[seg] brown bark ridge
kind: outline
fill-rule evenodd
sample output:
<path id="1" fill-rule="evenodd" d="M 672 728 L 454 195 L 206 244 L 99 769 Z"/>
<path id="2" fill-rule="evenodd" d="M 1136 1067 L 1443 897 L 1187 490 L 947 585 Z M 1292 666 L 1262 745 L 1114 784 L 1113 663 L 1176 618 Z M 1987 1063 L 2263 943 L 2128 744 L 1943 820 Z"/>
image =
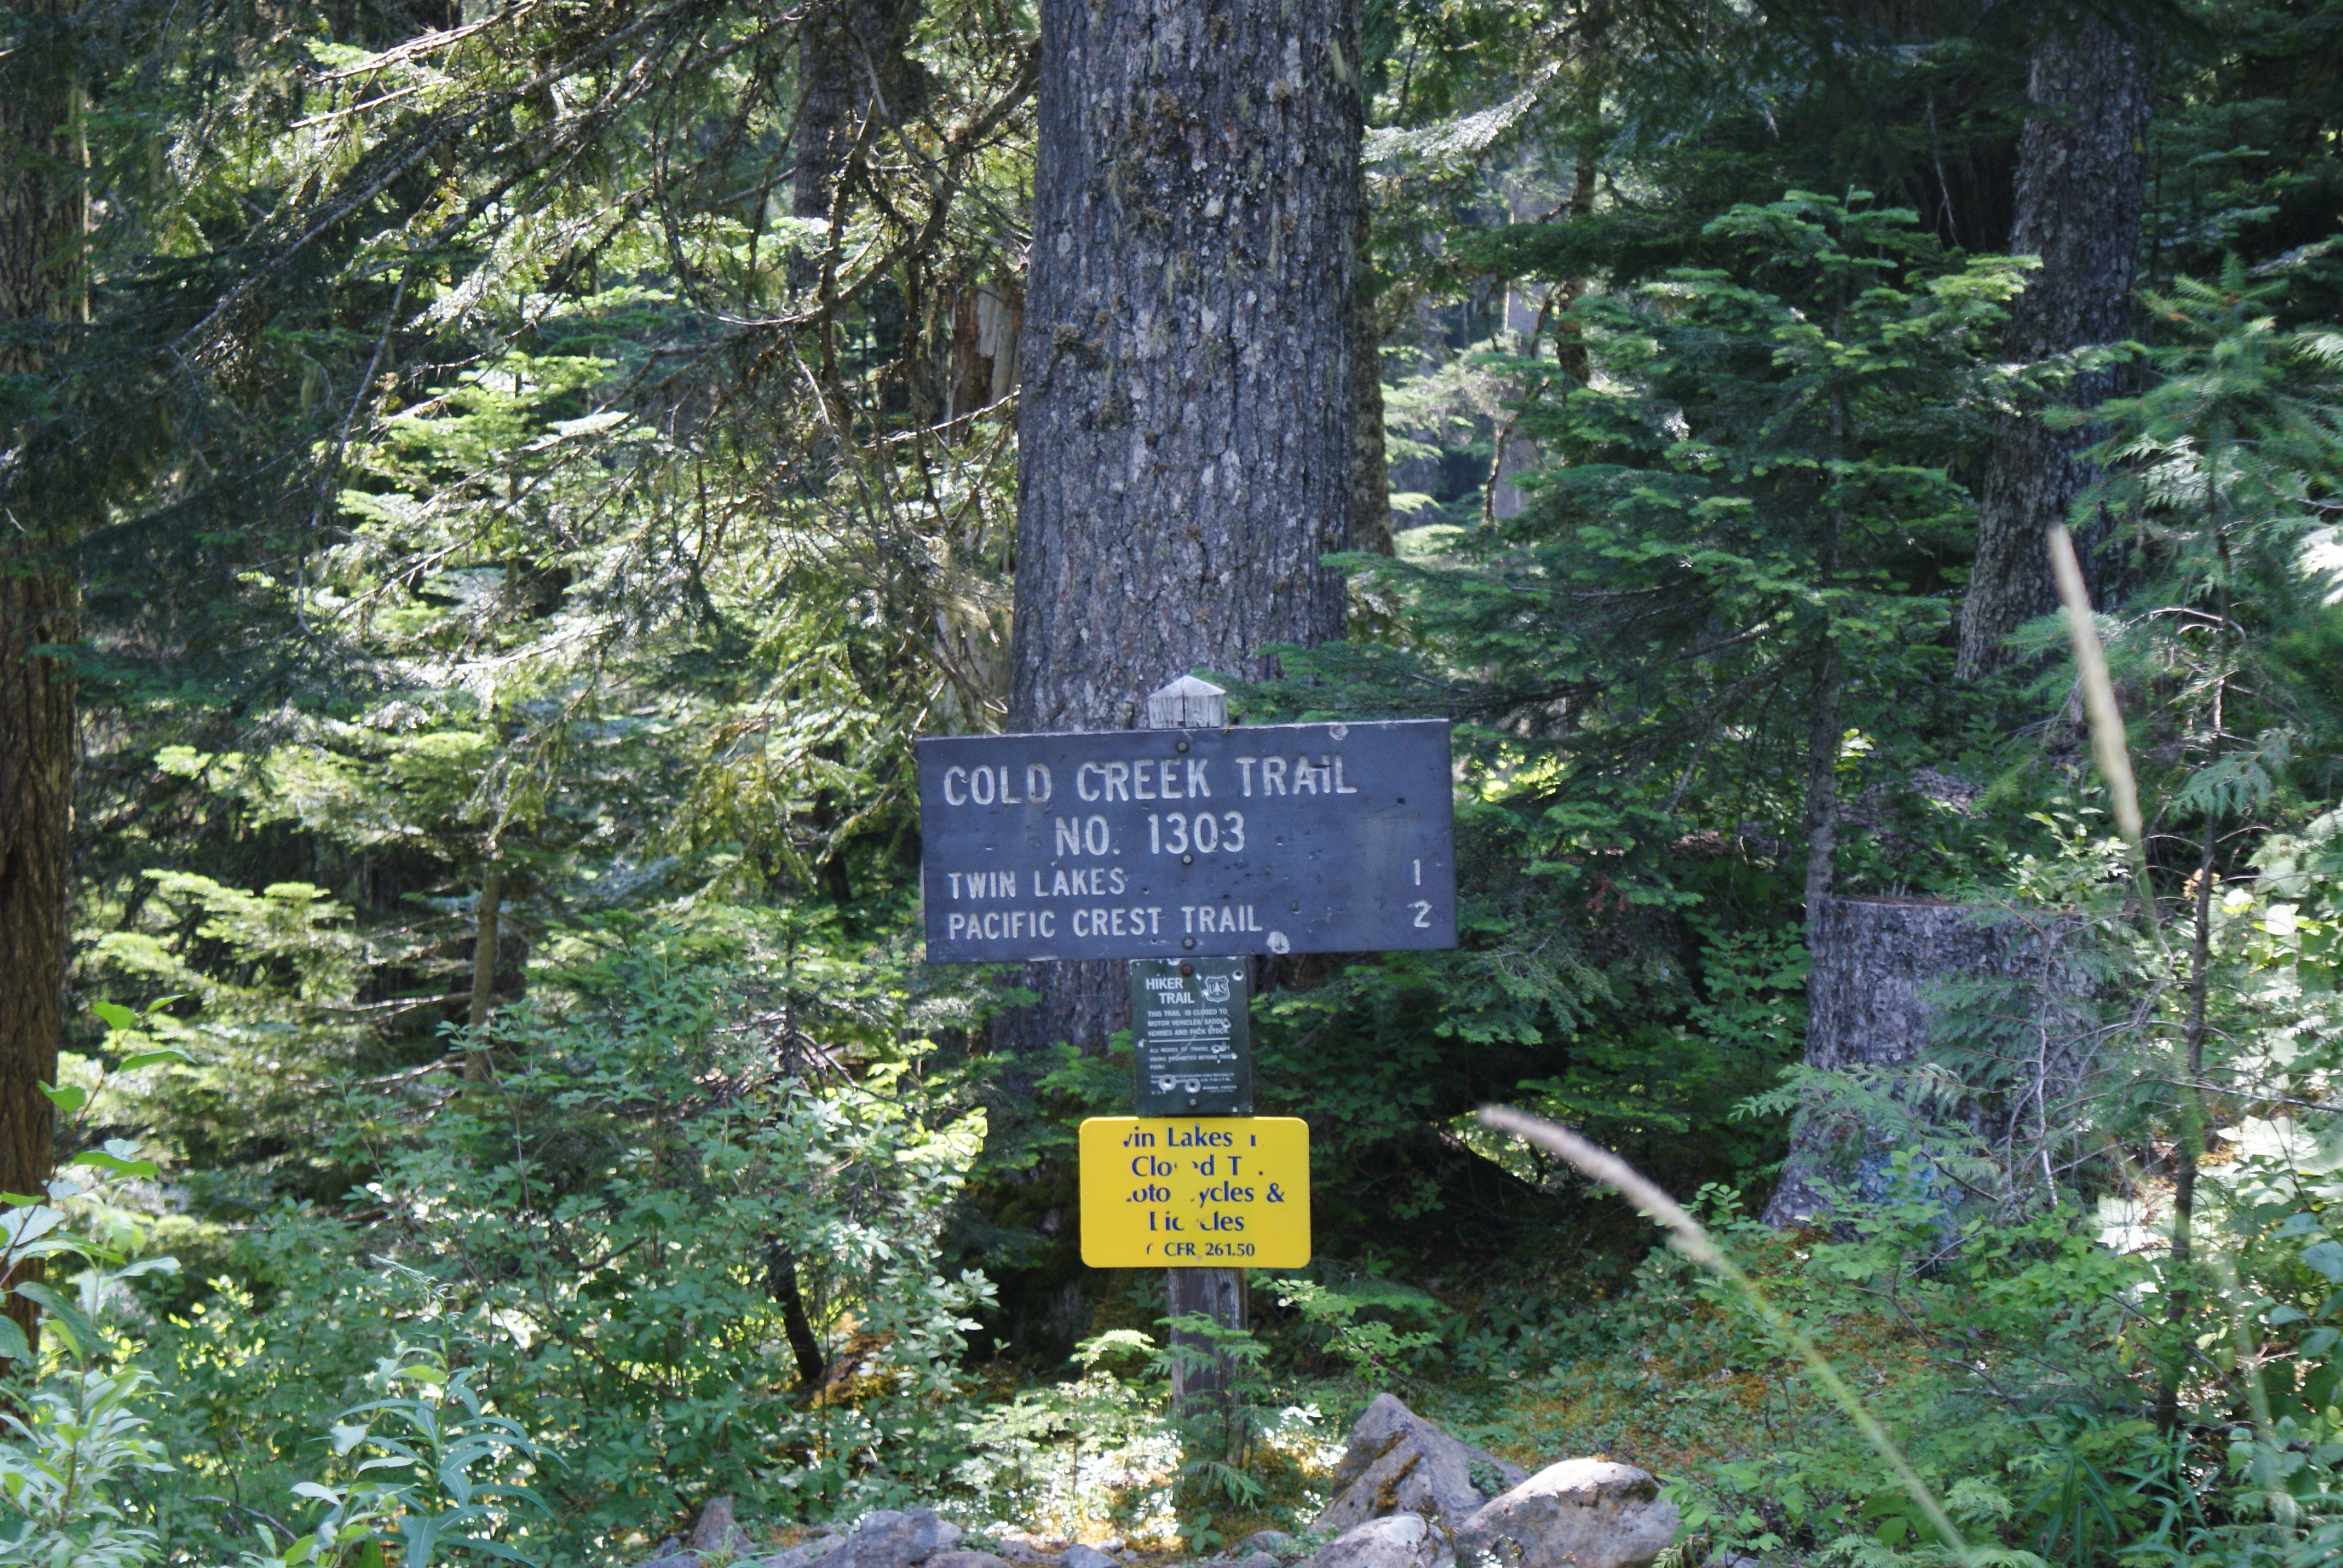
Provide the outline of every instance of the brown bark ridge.
<path id="1" fill-rule="evenodd" d="M 1321 557 L 1344 548 L 1350 528 L 1353 302 L 1361 127 L 1355 28 L 1346 0 L 1161 0 L 1148 5 L 1093 6 L 1081 0 L 1042 0 L 1035 208 L 1021 352 L 1020 500 L 1011 729 L 1130 728 L 1145 696 L 1173 675 L 1204 668 L 1255 678 L 1272 674 L 1271 644 L 1318 644 L 1342 632 L 1345 588 Z M 1068 1039 L 1093 1050 L 1128 1020 L 1121 963 L 1033 965 L 1024 980 L 1044 1000 L 1002 1024 L 1003 1047 L 1027 1054 Z"/>
<path id="2" fill-rule="evenodd" d="M 2134 288 L 2140 246 L 2152 79 L 2145 47 L 2098 17 L 2086 16 L 2040 40 L 2030 59 L 2028 93 L 2034 107 L 2020 135 L 2012 254 L 2037 256 L 2042 264 L 2013 307 L 2007 345 L 2014 358 L 2030 361 L 2092 345 L 2123 342 L 2131 336 Z M 1977 550 L 1960 618 L 1956 668 L 1965 678 L 1988 673 L 2003 660 L 2003 643 L 2019 625 L 2056 607 L 2042 540 L 2095 475 L 2079 454 L 2095 438 L 2087 429 L 2055 432 L 2031 415 L 2019 412 L 2002 420 L 1980 488 Z M 2064 395 L 2076 407 L 2093 407 L 2117 388 L 2117 372 L 2077 376 Z"/>
<path id="3" fill-rule="evenodd" d="M 55 529 L 26 528 L 21 513 L 0 523 L 0 1191 L 36 1196 L 45 1191 L 54 1157 L 55 1112 L 41 1086 L 55 1082 L 64 997 L 73 778 L 77 749 L 75 683 L 69 665 L 36 649 L 72 641 L 76 632 L 77 589 L 52 555 L 63 541 Z M 86 226 L 85 155 L 76 121 L 73 0 L 35 0 L 15 9 L 14 31 L 0 39 L 0 375 L 36 374 L 55 331 L 83 316 L 83 237 Z M 37 1317 L 31 1302 L 11 1294 L 4 1309 L 37 1348 Z"/>
<path id="4" fill-rule="evenodd" d="M 2003 980 L 2033 991 L 2039 1059 L 2018 1065 L 1996 1111 L 2003 1126 L 1979 1125 L 1979 1131 L 2003 1145 L 2023 1142 L 2046 1111 L 2045 1101 L 2074 1077 L 2067 1042 L 2080 1037 L 2087 980 L 2072 958 L 2065 923 L 2035 924 L 1988 908 L 1927 900 L 1823 897 L 1809 911 L 1806 1065 L 1832 1072 L 1860 1066 L 1901 1067 L 1922 1060 L 1937 1042 L 1944 986 Z M 1805 1224 L 1828 1212 L 1821 1184 L 1853 1185 L 1885 1151 L 1876 1130 L 1810 1109 L 1792 1125 L 1789 1156 L 1762 1218 L 1775 1227 Z"/>

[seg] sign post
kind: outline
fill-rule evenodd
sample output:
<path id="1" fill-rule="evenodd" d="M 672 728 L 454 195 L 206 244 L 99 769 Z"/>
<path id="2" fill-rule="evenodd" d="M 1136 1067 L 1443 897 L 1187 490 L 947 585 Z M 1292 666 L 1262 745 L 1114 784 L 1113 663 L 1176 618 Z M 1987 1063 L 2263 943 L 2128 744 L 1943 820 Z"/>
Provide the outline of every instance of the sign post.
<path id="1" fill-rule="evenodd" d="M 1456 929 L 1449 735 L 1445 720 L 1229 727 L 1224 690 L 1185 676 L 1149 696 L 1144 730 L 941 738 L 918 742 L 926 951 L 930 963 L 1131 959 L 1136 1118 L 1093 1118 L 1081 1126 L 1080 1174 L 1083 1260 L 1095 1267 L 1166 1266 L 1170 1312 L 1242 1329 L 1246 1320 L 1245 1267 L 1298 1267 L 1310 1261 L 1308 1127 L 1294 1118 L 1253 1118 L 1248 1002 L 1252 960 L 1292 953 L 1453 949 Z M 1221 1360 L 1173 1378 L 1180 1399 L 1224 1391 L 1229 1368 Z"/>
<path id="2" fill-rule="evenodd" d="M 1201 1314 L 1224 1329 L 1242 1330 L 1249 1322 L 1249 1291 L 1243 1264 L 1166 1260 L 1166 1294 L 1168 1315 L 1175 1324 L 1183 1317 Z M 1185 786 L 1185 762 L 1197 759 L 1192 734 L 1227 730 L 1226 690 L 1193 677 L 1181 677 L 1151 695 L 1147 707 L 1150 729 L 1178 730 L 1191 750 L 1178 754 L 1184 766 L 1178 773 Z M 1207 970 L 1225 977 L 1223 993 L 1215 1007 L 1229 1019 L 1228 1048 L 1231 1110 L 1252 1111 L 1249 1040 L 1250 960 L 1240 958 L 1202 960 Z M 1175 1405 L 1195 1398 L 1226 1393 L 1233 1368 L 1208 1343 L 1173 1326 L 1168 1339 L 1172 1352 L 1172 1392 Z M 1182 871 L 1192 869 L 1200 848 L 1206 830 L 1201 824 L 1211 821 L 1214 846 L 1227 841 L 1232 815 L 1242 839 L 1243 817 L 1240 811 L 1192 813 L 1186 819 L 1188 844 L 1181 851 Z M 1185 1093 L 1185 1075 L 1151 1096 L 1146 1073 L 1151 1061 L 1140 1051 L 1141 1013 L 1133 1007 L 1133 1047 L 1141 1113 L 1145 1116 L 1151 1100 Z M 1229 892 L 1217 900 L 1205 900 L 1202 906 L 1214 926 L 1212 947 L 1224 952 L 1242 950 L 1221 946 L 1215 901 L 1223 911 L 1232 908 Z M 1170 1032 L 1172 1005 L 1150 1010 L 1149 1023 Z M 1203 1024 L 1208 1015 L 1202 1007 L 1177 1007 L 1183 1023 Z M 1183 1350 L 1212 1354 L 1212 1360 L 1189 1366 L 1181 1353 Z M 1182 942 L 1193 940 L 1186 928 L 1194 922 L 1193 905 L 1183 909 Z M 1302 1265 L 1308 1262 L 1307 1209 L 1302 1209 Z M 1194 1046 L 1205 1043 L 1202 1029 L 1196 1029 L 1189 1050 L 1176 1053 L 1193 1060 Z M 1197 960 L 1183 960 L 1189 974 L 1175 978 L 1200 980 Z M 1151 1050 L 1167 1059 L 1175 1053 L 1168 1040 Z M 1160 825 L 1151 820 L 1154 845 L 1165 842 Z M 1133 970 L 1155 968 L 1161 960 L 1134 962 Z M 1302 1177 L 1306 1193 L 1306 1128 Z M 1242 1084 L 1241 1101 L 1234 1085 L 1241 1067 Z M 1144 983 L 1141 975 L 1133 974 L 1134 990 Z M 1238 1045 L 1236 1031 L 1242 1026 L 1243 1044 Z M 1154 781 L 1160 789 L 1164 778 L 1160 770 Z M 1249 914 L 1253 908 L 1250 900 L 1241 908 Z M 1176 972 L 1184 963 L 1176 960 L 1172 966 Z M 1216 1064 L 1222 1059 L 1216 1052 L 1210 1060 Z M 1229 852 L 1233 858 L 1245 852 L 1237 849 Z M 1238 869 L 1232 867 L 1222 874 L 1229 877 Z M 1198 1073 L 1200 1098 L 1203 1080 Z"/>

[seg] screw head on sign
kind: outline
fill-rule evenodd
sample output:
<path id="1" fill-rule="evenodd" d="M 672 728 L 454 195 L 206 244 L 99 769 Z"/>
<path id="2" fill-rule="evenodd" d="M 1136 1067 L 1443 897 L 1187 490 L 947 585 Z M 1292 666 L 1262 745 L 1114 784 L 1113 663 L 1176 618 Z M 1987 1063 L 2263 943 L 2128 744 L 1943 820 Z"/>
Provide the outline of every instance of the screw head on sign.
<path id="1" fill-rule="evenodd" d="M 1192 964 L 1183 961 L 1180 966 L 1179 973 L 1183 977 L 1192 976 L 1194 971 Z"/>
<path id="2" fill-rule="evenodd" d="M 1192 864 L 1192 855 L 1183 853 L 1181 859 L 1183 865 Z"/>
<path id="3" fill-rule="evenodd" d="M 1196 946 L 1194 939 L 1191 938 L 1183 939 L 1183 949 L 1192 950 Z"/>
<path id="4" fill-rule="evenodd" d="M 1175 751 L 1183 753 L 1189 750 L 1191 745 L 1187 739 L 1182 739 L 1175 743 Z"/>

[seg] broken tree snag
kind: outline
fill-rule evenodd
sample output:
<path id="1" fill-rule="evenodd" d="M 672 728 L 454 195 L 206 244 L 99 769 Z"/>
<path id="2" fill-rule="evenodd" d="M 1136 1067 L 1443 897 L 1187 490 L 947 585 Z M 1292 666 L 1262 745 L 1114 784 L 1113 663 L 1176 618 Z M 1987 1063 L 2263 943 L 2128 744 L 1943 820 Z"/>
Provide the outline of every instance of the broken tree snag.
<path id="1" fill-rule="evenodd" d="M 1344 585 L 1320 559 L 1347 545 L 1352 510 L 1353 279 L 1359 216 L 1357 45 L 1344 0 L 1172 0 L 1147 8 L 1042 0 L 1034 226 L 1019 358 L 1019 522 L 1011 730 L 1129 729 L 1143 695 L 1182 670 L 1272 675 L 1271 645 L 1322 643 L 1342 634 Z M 1121 963 L 1035 966 L 1023 980 L 1043 1000 L 1002 1025 L 1003 1046 L 1029 1057 L 1069 1038 L 1094 1050 L 1129 1018 Z"/>
<path id="2" fill-rule="evenodd" d="M 1965 1092 L 1937 1113 L 1956 1115 L 2004 1154 L 2055 1133 L 2056 1108 L 2076 1081 L 2086 1029 L 2087 979 L 2077 951 L 2077 923 L 2054 914 L 2028 920 L 2007 910 L 1925 900 L 1825 898 L 1810 916 L 1805 1066 L 1824 1070 L 1909 1068 L 1944 1048 L 1959 1014 L 1963 1052 L 1983 1052 L 1962 1075 L 1974 1088 L 1989 1074 L 1996 1081 L 1983 1092 Z M 1896 1145 L 1892 1128 L 1869 1121 L 1855 1109 L 1811 1100 L 1792 1126 L 1789 1153 L 1763 1219 L 1775 1227 L 1803 1224 L 1828 1215 L 1824 1183 L 1867 1194 L 1878 1188 Z M 1914 1082 L 1887 1091 L 1897 1105 L 1910 1105 Z"/>

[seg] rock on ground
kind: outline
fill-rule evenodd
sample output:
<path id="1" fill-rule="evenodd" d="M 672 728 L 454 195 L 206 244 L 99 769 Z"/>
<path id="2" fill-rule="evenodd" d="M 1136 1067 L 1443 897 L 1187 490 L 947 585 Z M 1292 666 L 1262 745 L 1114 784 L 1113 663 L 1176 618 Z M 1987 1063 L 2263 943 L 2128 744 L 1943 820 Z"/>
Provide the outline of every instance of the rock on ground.
<path id="1" fill-rule="evenodd" d="M 844 1543 L 846 1537 L 831 1533 L 803 1543 L 796 1546 L 759 1559 L 755 1568 L 806 1568 L 830 1555 Z"/>
<path id="2" fill-rule="evenodd" d="M 1436 1519 L 1453 1531 L 1476 1513 L 1489 1499 L 1472 1479 L 1474 1465 L 1484 1466 L 1512 1487 L 1524 1481 L 1526 1473 L 1479 1449 L 1459 1442 L 1411 1411 L 1393 1394 L 1380 1394 L 1353 1424 L 1345 1453 L 1332 1478 L 1332 1500 L 1312 1528 L 1343 1533 L 1367 1521 L 1403 1512 Z"/>
<path id="3" fill-rule="evenodd" d="M 928 1559 L 925 1568 L 1010 1568 L 1010 1564 L 1002 1558 L 989 1553 L 979 1551 L 952 1550 L 939 1553 Z"/>
<path id="4" fill-rule="evenodd" d="M 1358 1523 L 1304 1561 L 1302 1568 L 1449 1568 L 1456 1562 L 1446 1532 L 1416 1512 L 1400 1512 Z"/>
<path id="5" fill-rule="evenodd" d="M 963 1533 L 960 1528 L 940 1518 L 933 1510 L 923 1509 L 904 1513 L 877 1511 L 864 1516 L 854 1533 L 820 1558 L 823 1568 L 912 1568 L 950 1550 Z"/>
<path id="6" fill-rule="evenodd" d="M 1672 1542 L 1681 1521 L 1675 1507 L 1658 1498 L 1658 1484 L 1651 1474 L 1633 1466 L 1594 1459 L 1573 1459 L 1551 1465 L 1493 1500 L 1457 1532 L 1455 1545 L 1460 1560 L 1503 1568 L 1647 1568 Z"/>
<path id="7" fill-rule="evenodd" d="M 1239 1544 L 1256 1553 L 1282 1554 L 1291 1552 L 1296 1543 L 1290 1533 L 1272 1529 L 1265 1529 L 1254 1533 L 1244 1538 Z"/>

